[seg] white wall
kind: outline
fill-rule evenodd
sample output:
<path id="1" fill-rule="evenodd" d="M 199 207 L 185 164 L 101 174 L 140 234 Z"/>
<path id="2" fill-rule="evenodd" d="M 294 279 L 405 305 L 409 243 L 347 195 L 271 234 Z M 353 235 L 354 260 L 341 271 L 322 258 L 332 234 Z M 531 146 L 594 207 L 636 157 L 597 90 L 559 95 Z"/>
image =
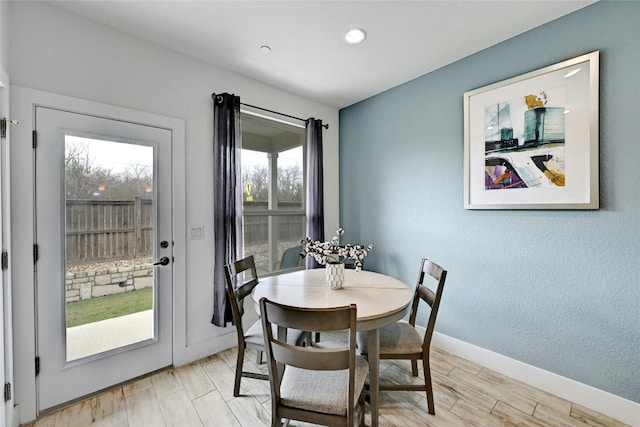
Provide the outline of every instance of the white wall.
<path id="1" fill-rule="evenodd" d="M 6 72 L 8 63 L 9 49 L 9 7 L 7 2 L 0 2 L 0 65 Z"/>
<path id="2" fill-rule="evenodd" d="M 12 84 L 21 86 L 182 119 L 186 122 L 186 226 L 205 224 L 205 239 L 186 242 L 186 283 L 174 283 L 186 292 L 186 303 L 175 307 L 176 323 L 185 325 L 184 330 L 176 330 L 174 340 L 179 346 L 175 353 L 175 364 L 182 364 L 216 352 L 234 344 L 235 334 L 232 328 L 218 328 L 211 325 L 212 307 L 213 250 L 212 217 L 214 184 L 212 174 L 213 158 L 212 135 L 212 93 L 230 92 L 240 96 L 243 102 L 304 118 L 314 116 L 331 125 L 324 133 L 325 195 L 326 229 L 330 230 L 338 228 L 338 109 L 316 103 L 168 50 L 38 2 L 11 2 L 9 7 L 11 48 L 9 56 Z M 30 247 L 33 241 L 32 167 L 30 141 L 15 141 L 16 153 L 12 152 L 12 190 L 13 234 L 21 236 L 13 251 L 14 288 L 32 287 L 33 277 Z M 22 338 L 16 349 L 16 373 L 20 381 L 33 376 L 33 302 L 14 295 L 14 305 L 20 304 L 20 319 L 16 318 L 16 331 Z M 18 400 L 34 399 L 30 378 L 25 387 L 32 391 L 16 395 Z M 21 419 L 30 419 L 23 409 Z"/>

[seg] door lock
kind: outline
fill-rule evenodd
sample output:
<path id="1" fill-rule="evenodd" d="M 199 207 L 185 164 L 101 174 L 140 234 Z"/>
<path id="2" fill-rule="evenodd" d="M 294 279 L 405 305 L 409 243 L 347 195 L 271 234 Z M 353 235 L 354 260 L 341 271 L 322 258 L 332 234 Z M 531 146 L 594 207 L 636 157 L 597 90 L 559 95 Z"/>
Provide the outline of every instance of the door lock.
<path id="1" fill-rule="evenodd" d="M 168 257 L 164 256 L 160 258 L 160 260 L 152 264 L 155 266 L 156 265 L 160 265 L 165 266 L 169 264 L 170 263 L 170 259 Z"/>

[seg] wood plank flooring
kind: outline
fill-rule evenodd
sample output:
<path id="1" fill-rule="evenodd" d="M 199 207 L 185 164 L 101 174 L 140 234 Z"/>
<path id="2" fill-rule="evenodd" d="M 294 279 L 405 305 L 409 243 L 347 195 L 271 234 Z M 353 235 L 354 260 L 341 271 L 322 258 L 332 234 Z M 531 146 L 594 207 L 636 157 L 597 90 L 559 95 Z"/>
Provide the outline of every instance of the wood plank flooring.
<path id="1" fill-rule="evenodd" d="M 233 348 L 179 368 L 169 369 L 112 389 L 44 416 L 23 427 L 58 427 L 111 426 L 124 427 L 201 426 L 250 427 L 270 425 L 270 394 L 268 381 L 243 378 L 240 398 L 232 395 L 237 350 Z M 618 427 L 624 424 L 589 409 L 534 388 L 476 364 L 433 347 L 431 355 L 436 411 L 436 415 L 431 417 L 427 412 L 424 392 L 381 392 L 380 427 L 447 426 L 487 426 Z M 381 366 L 381 379 L 388 382 L 411 381 L 423 381 L 411 377 L 409 363 L 401 361 L 393 362 L 382 361 Z M 254 351 L 245 353 L 245 367 L 266 372 L 266 365 L 256 366 Z M 292 421 L 290 426 L 310 426 L 309 424 Z M 366 423 L 371 424 L 367 406 Z"/>

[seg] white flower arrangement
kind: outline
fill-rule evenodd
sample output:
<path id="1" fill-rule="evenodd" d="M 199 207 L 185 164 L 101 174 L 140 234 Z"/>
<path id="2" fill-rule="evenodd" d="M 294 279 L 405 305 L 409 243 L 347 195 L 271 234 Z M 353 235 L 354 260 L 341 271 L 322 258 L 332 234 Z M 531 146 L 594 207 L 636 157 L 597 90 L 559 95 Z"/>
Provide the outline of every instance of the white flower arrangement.
<path id="1" fill-rule="evenodd" d="M 303 247 L 301 255 L 305 256 L 308 255 L 312 256 L 319 264 L 324 265 L 328 263 L 342 263 L 346 259 L 353 259 L 356 272 L 362 269 L 364 259 L 373 248 L 373 244 L 369 244 L 366 248 L 362 245 L 354 245 L 348 244 L 344 245 L 340 245 L 340 236 L 344 234 L 344 230 L 340 227 L 333 238 L 327 242 L 313 241 L 308 237 L 301 241 Z"/>

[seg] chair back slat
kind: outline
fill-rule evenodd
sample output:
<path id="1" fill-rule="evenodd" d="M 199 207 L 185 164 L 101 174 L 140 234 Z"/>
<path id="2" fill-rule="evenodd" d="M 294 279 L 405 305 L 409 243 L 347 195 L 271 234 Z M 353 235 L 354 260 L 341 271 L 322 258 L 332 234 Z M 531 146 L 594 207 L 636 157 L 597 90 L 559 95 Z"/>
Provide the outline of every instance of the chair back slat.
<path id="1" fill-rule="evenodd" d="M 351 314 L 347 307 L 326 308 L 321 311 L 317 309 L 299 308 L 295 311 L 275 308 L 271 309 L 269 319 L 271 323 L 284 327 L 310 331 L 320 331 L 318 332 L 340 330 L 349 328 Z"/>
<path id="2" fill-rule="evenodd" d="M 349 368 L 349 348 L 346 346 L 344 350 L 336 349 L 315 349 L 307 347 L 302 347 L 290 345 L 275 339 L 272 342 L 272 353 L 273 357 L 277 362 L 293 366 L 304 369 L 317 370 L 340 370 Z"/>
<path id="3" fill-rule="evenodd" d="M 237 299 L 241 300 L 250 295 L 255 287 L 259 283 L 257 279 L 253 279 L 249 281 L 244 283 L 237 287 L 236 288 L 234 293 L 235 293 Z"/>
<path id="4" fill-rule="evenodd" d="M 250 271 L 254 272 L 253 277 L 257 277 L 255 273 L 256 272 L 255 261 L 253 256 L 249 256 L 242 259 L 238 260 L 233 263 L 233 267 L 237 273 L 245 271 Z"/>
<path id="5" fill-rule="evenodd" d="M 423 285 L 419 285 L 418 288 L 418 296 L 430 306 L 432 307 L 436 297 L 436 294 L 430 289 Z"/>
<path id="6" fill-rule="evenodd" d="M 439 279 L 439 278 L 442 274 L 444 270 L 443 268 L 436 264 L 424 258 L 422 267 L 422 271 L 427 274 L 434 278 Z"/>

